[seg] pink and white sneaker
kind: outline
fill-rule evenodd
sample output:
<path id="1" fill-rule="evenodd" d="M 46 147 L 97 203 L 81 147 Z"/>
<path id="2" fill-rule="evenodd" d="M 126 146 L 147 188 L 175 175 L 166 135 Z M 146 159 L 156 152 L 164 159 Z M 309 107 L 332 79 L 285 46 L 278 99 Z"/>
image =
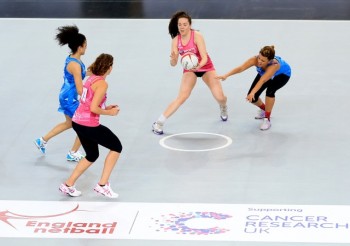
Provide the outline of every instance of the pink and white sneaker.
<path id="1" fill-rule="evenodd" d="M 102 186 L 98 184 L 97 183 L 94 189 L 94 191 L 107 197 L 112 198 L 118 198 L 119 195 L 113 191 L 111 187 L 110 188 L 110 183 L 108 182 L 103 186 Z"/>
<path id="2" fill-rule="evenodd" d="M 62 183 L 59 188 L 59 192 L 60 191 L 63 193 L 72 197 L 77 197 L 81 195 L 81 191 L 79 191 L 73 186 L 69 187 L 65 185 L 67 184 Z"/>

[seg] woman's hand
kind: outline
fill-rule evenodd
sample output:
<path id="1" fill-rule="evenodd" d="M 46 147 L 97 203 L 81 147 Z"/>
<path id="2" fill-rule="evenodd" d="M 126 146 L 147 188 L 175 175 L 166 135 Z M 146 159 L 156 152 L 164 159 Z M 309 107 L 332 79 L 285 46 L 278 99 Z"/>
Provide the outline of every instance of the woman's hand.
<path id="1" fill-rule="evenodd" d="M 106 107 L 106 110 L 108 110 L 110 115 L 113 116 L 114 116 L 118 114 L 120 110 L 118 105 L 110 105 Z"/>
<path id="2" fill-rule="evenodd" d="M 178 54 L 174 51 L 172 51 L 170 57 L 170 63 L 173 67 L 174 66 L 177 64 Z"/>
<path id="3" fill-rule="evenodd" d="M 176 60 L 177 56 L 175 52 L 176 51 L 172 51 L 170 56 L 171 60 Z"/>
<path id="4" fill-rule="evenodd" d="M 250 102 L 251 104 L 254 99 L 255 101 L 255 93 L 252 93 L 252 92 L 248 94 L 246 98 L 246 100 Z"/>
<path id="5" fill-rule="evenodd" d="M 198 63 L 197 66 L 196 66 L 191 69 L 189 69 L 189 71 L 196 72 L 199 68 L 200 70 L 200 67 Z"/>
<path id="6" fill-rule="evenodd" d="M 223 75 L 218 75 L 214 78 L 219 79 L 223 81 L 227 79 L 227 76 Z"/>

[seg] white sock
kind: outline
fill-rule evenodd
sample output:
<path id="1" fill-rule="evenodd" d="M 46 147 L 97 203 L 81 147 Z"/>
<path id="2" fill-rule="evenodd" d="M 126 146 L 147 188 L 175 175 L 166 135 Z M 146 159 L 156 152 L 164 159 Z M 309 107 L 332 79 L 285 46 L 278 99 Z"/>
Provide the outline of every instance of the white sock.
<path id="1" fill-rule="evenodd" d="M 40 139 L 45 145 L 47 143 L 43 138 L 42 136 Z"/>
<path id="2" fill-rule="evenodd" d="M 163 125 L 164 123 L 165 122 L 167 118 L 162 114 L 161 114 L 157 121 L 158 122 L 162 123 Z"/>

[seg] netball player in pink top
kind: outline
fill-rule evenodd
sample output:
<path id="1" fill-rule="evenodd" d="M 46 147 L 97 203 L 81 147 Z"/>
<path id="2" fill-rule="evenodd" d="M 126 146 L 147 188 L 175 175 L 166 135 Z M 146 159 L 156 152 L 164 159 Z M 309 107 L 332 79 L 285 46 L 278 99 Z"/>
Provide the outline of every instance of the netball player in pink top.
<path id="1" fill-rule="evenodd" d="M 191 27 L 192 21 L 190 16 L 186 12 L 180 11 L 175 13 L 171 19 L 169 25 L 169 33 L 172 38 L 170 61 L 171 66 L 176 66 L 180 56 L 188 52 L 194 53 L 198 56 L 199 60 L 198 66 L 191 70 L 185 70 L 184 69 L 179 93 L 176 99 L 172 101 L 163 113 L 152 126 L 154 134 L 163 134 L 163 126 L 167 118 L 169 118 L 189 97 L 196 83 L 198 77 L 201 77 L 202 79 L 207 85 L 211 91 L 214 97 L 219 104 L 221 112 L 220 118 L 224 121 L 228 119 L 226 103 L 227 99 L 223 92 L 220 80 L 216 79 L 216 72 L 213 64 L 207 52 L 205 42 L 203 37 L 199 32 L 192 29 Z"/>
<path id="2" fill-rule="evenodd" d="M 118 114 L 120 108 L 116 105 L 105 106 L 107 89 L 108 85 L 105 79 L 109 75 L 112 70 L 113 62 L 113 57 L 108 54 L 101 54 L 89 68 L 92 74 L 84 84 L 83 91 L 78 109 L 76 110 L 72 119 L 72 127 L 76 132 L 87 155 L 79 162 L 69 178 L 64 183 L 60 185 L 59 190 L 64 193 L 70 196 L 80 196 L 81 192 L 77 190 L 74 186 L 77 179 L 96 161 L 99 156 L 98 144 L 110 150 L 105 160 L 101 177 L 94 189 L 97 193 L 101 194 L 110 198 L 117 198 L 118 194 L 111 189 L 109 178 L 122 150 L 122 146 L 120 141 L 116 135 L 108 128 L 100 124 L 99 119 L 101 115 L 107 115 L 114 116 Z"/>

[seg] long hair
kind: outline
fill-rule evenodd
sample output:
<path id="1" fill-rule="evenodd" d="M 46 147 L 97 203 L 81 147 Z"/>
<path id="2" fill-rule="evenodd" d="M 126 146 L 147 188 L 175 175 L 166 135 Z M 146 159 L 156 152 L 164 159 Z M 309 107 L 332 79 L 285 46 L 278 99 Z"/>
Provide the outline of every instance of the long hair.
<path id="1" fill-rule="evenodd" d="M 178 19 L 181 18 L 187 18 L 189 22 L 190 26 L 192 23 L 192 19 L 186 12 L 182 11 L 178 11 L 171 17 L 168 28 L 170 36 L 173 38 L 177 36 L 179 34 L 178 27 Z"/>
<path id="2" fill-rule="evenodd" d="M 263 56 L 268 58 L 268 60 L 270 60 L 274 59 L 275 55 L 275 52 L 274 45 L 270 45 L 272 46 L 265 46 L 262 48 L 261 49 L 259 53 Z"/>
<path id="3" fill-rule="evenodd" d="M 96 59 L 88 68 L 94 75 L 98 75 L 101 76 L 105 74 L 109 70 L 112 65 L 113 67 L 113 56 L 109 54 L 107 54 L 101 53 Z"/>
<path id="4" fill-rule="evenodd" d="M 71 25 L 73 26 L 62 26 L 57 28 L 58 32 L 55 39 L 57 40 L 60 46 L 62 46 L 68 44 L 68 46 L 71 50 L 72 54 L 75 54 L 80 46 L 82 46 L 86 42 L 86 38 L 83 34 L 79 33 L 79 28 L 75 25 Z"/>

